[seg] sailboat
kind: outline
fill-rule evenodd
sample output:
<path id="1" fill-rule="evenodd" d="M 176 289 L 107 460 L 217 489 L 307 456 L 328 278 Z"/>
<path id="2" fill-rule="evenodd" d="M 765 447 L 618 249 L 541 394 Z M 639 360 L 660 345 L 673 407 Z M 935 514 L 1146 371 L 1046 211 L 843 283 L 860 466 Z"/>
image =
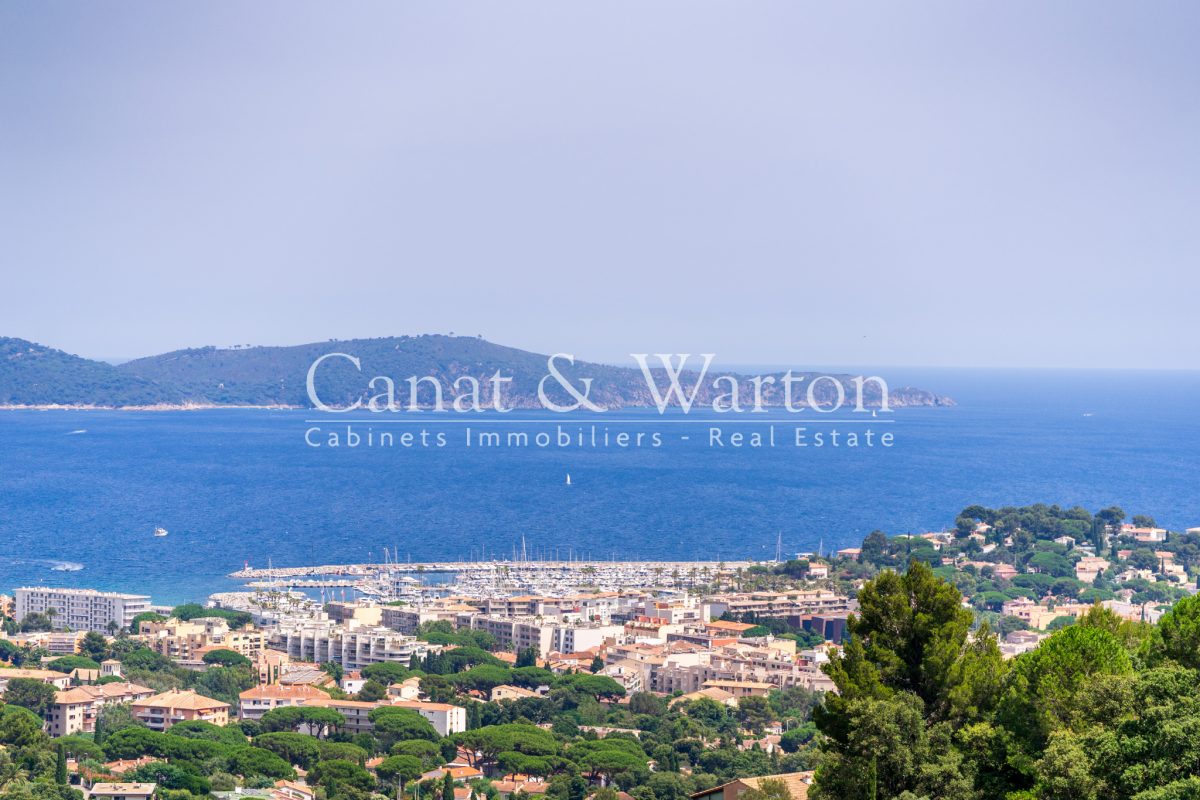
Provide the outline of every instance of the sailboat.
<path id="1" fill-rule="evenodd" d="M 565 485 L 570 486 L 572 485 L 571 475 L 567 472 L 565 481 Z"/>

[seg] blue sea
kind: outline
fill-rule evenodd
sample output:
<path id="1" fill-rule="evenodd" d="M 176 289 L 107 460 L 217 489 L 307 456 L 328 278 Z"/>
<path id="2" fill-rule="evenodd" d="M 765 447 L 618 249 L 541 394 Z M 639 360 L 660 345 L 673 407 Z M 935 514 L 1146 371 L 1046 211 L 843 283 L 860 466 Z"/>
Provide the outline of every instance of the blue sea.
<path id="1" fill-rule="evenodd" d="M 344 418 L 301 411 L 220 410 L 176 412 L 0 411 L 0 592 L 31 583 L 145 592 L 162 604 L 198 599 L 239 585 L 224 576 L 246 564 L 279 566 L 381 560 L 385 551 L 413 561 L 511 556 L 523 537 L 529 557 L 772 559 L 780 536 L 785 554 L 850 546 L 876 528 L 895 533 L 942 529 L 965 506 L 1047 502 L 1098 508 L 1115 504 L 1177 530 L 1200 525 L 1200 373 L 917 370 L 882 370 L 892 385 L 913 384 L 955 398 L 957 407 L 900 409 L 887 421 L 812 421 L 774 412 L 777 447 L 710 447 L 708 425 L 733 433 L 764 432 L 770 425 L 693 412 L 687 423 L 660 421 L 655 411 L 625 411 L 581 417 L 517 412 L 463 423 L 439 422 L 430 413 L 390 423 L 373 419 L 352 426 L 359 434 L 443 433 L 446 447 L 310 447 L 305 432 L 344 432 Z M 553 431 L 556 425 L 589 433 L 584 447 L 465 447 L 466 430 Z M 590 426 L 616 433 L 660 432 L 661 447 L 592 447 Z M 878 439 L 875 447 L 811 447 L 817 430 L 865 431 L 870 426 Z M 795 425 L 808 425 L 809 448 L 793 447 Z M 893 434 L 893 447 L 877 445 L 883 431 Z M 171 531 L 168 537 L 151 536 L 158 525 Z"/>

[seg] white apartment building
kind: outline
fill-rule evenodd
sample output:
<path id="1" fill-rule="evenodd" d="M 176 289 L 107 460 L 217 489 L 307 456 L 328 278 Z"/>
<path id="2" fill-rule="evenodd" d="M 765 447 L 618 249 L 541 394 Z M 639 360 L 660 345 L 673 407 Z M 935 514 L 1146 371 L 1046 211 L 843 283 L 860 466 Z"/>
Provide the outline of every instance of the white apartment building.
<path id="1" fill-rule="evenodd" d="M 624 635 L 624 627 L 620 625 L 607 625 L 580 621 L 578 614 L 573 615 L 575 622 L 566 618 L 548 619 L 533 617 L 511 617 L 472 613 L 462 613 L 457 618 L 457 627 L 484 631 L 493 635 L 504 650 L 518 651 L 532 647 L 544 658 L 553 652 L 573 653 L 599 646 L 607 640 L 620 641 Z"/>
<path id="2" fill-rule="evenodd" d="M 444 737 L 466 730 L 466 712 L 463 707 L 449 704 L 409 700 L 394 700 L 392 706 L 415 710 L 430 723 L 440 736 Z"/>
<path id="3" fill-rule="evenodd" d="M 27 615 L 35 613 L 44 614 L 52 608 L 51 623 L 56 630 L 89 631 L 108 632 L 112 625 L 127 629 L 137 615 L 151 610 L 149 596 L 125 594 L 87 589 L 39 587 L 23 587 L 15 590 L 15 619 L 20 623 Z"/>
<path id="4" fill-rule="evenodd" d="M 291 660 L 317 663 L 332 662 L 340 665 L 346 670 L 357 670 L 374 663 L 387 662 L 399 662 L 407 665 L 415 654 L 421 658 L 431 649 L 430 645 L 382 626 L 356 624 L 352 621 L 340 624 L 324 621 L 309 621 L 282 626 L 272 637 L 272 646 L 286 652 Z"/>

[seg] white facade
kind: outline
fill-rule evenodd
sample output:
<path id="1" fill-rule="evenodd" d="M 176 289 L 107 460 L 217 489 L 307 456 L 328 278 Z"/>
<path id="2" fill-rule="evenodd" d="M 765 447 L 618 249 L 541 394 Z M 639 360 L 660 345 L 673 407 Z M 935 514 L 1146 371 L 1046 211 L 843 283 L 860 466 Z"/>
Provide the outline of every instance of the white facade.
<path id="1" fill-rule="evenodd" d="M 381 626 L 361 626 L 353 623 L 335 624 L 327 622 L 312 622 L 285 626 L 273 638 L 273 645 L 285 651 L 292 660 L 316 663 L 332 662 L 340 665 L 346 670 L 357 670 L 374 663 L 397 662 L 408 665 L 414 654 L 424 657 L 430 646 L 412 637 Z"/>
<path id="2" fill-rule="evenodd" d="M 51 619 L 52 628 L 60 630 L 108 632 L 111 624 L 128 629 L 136 615 L 150 611 L 150 598 L 146 596 L 105 592 L 96 590 L 42 587 L 22 587 L 15 590 L 15 619 L 20 623 L 27 615 L 35 613 L 44 614 L 50 609 L 54 609 Z"/>

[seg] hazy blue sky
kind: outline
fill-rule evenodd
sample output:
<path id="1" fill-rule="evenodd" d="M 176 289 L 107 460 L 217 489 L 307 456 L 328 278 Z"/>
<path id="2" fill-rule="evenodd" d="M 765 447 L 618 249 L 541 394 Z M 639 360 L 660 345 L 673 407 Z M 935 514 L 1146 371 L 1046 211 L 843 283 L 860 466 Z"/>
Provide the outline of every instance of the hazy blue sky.
<path id="1" fill-rule="evenodd" d="M 815 3 L 756 1 L 311 3 L 8 2 L 0 6 L 0 331 L 96 357 L 135 356 L 194 344 L 267 344 L 424 332 L 480 333 L 500 343 L 612 361 L 641 351 L 713 351 L 726 363 L 1200 367 L 1200 4 L 1192 2 Z"/>

